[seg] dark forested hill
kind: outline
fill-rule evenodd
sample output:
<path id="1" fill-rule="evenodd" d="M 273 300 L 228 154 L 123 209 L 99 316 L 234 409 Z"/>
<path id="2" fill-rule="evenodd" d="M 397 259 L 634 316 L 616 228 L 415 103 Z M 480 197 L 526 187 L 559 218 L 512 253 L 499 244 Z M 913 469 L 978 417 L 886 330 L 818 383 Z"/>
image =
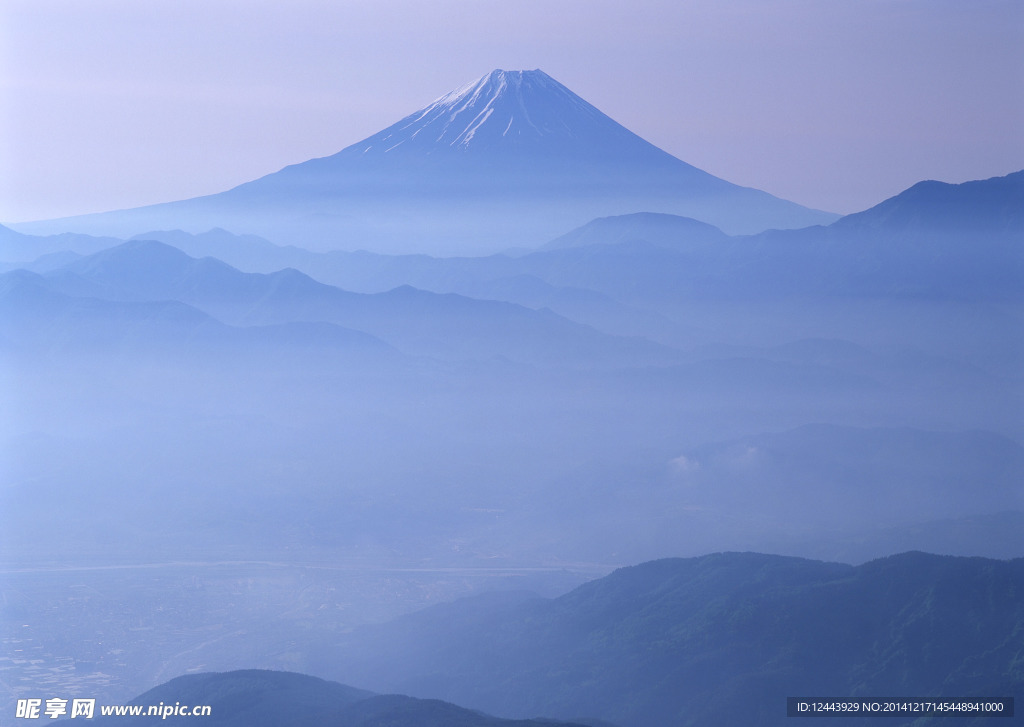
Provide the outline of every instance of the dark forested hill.
<path id="1" fill-rule="evenodd" d="M 657 561 L 622 569 L 553 600 L 538 599 L 511 606 L 470 600 L 427 610 L 383 626 L 369 628 L 330 648 L 336 676 L 364 686 L 446 699 L 506 716 L 587 714 L 632 727 L 664 725 L 757 725 L 786 723 L 786 696 L 853 698 L 1012 696 L 1024 687 L 1024 562 L 935 556 L 912 551 L 856 567 L 753 553 L 732 553 Z"/>
<path id="2" fill-rule="evenodd" d="M 424 700 L 398 695 L 378 695 L 302 674 L 259 670 L 244 670 L 222 673 L 206 673 L 179 677 L 150 690 L 131 701 L 130 705 L 141 705 L 146 711 L 150 707 L 210 707 L 209 715 L 129 716 L 102 716 L 96 711 L 96 724 L 103 726 L 112 725 L 190 724 L 200 722 L 208 727 L 303 727 L 317 725 L 342 727 L 574 727 L 570 723 L 537 719 L 526 721 L 501 719 L 437 700 Z"/>

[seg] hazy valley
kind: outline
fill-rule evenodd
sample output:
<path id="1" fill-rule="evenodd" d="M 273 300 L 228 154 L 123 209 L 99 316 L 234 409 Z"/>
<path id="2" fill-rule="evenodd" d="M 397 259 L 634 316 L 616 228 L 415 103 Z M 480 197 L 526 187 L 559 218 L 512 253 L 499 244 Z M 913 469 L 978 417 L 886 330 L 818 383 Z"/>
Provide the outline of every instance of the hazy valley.
<path id="1" fill-rule="evenodd" d="M 1013 696 L 1022 683 L 1024 556 L 1024 246 L 1024 172 L 957 185 L 923 182 L 870 209 L 838 218 L 719 180 L 653 147 L 544 74 L 496 71 L 356 145 L 210 197 L 93 216 L 0 227 L 0 358 L 7 414 L 0 425 L 3 489 L 0 686 L 6 703 L 44 692 L 124 701 L 182 674 L 251 668 L 303 672 L 373 691 L 444 700 L 509 719 L 544 717 L 641 727 L 651 724 L 773 724 L 786 696 Z M 258 694 L 275 678 L 327 701 L 305 716 L 356 726 L 407 710 L 404 724 L 507 724 L 416 702 L 365 702 L 314 681 L 249 674 L 231 687 Z M 964 618 L 976 626 L 977 641 L 942 640 Z"/>

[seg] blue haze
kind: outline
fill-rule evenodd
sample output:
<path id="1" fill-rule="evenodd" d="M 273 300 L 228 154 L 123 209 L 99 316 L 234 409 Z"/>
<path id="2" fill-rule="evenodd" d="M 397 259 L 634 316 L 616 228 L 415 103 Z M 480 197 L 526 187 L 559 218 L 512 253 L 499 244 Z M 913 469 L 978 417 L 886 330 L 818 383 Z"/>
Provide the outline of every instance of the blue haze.
<path id="1" fill-rule="evenodd" d="M 541 72 L 495 72 L 354 146 L 216 195 L 171 204 L 0 229 L 0 353 L 8 382 L 2 427 L 4 600 L 0 605 L 8 654 L 0 676 L 9 700 L 45 684 L 122 700 L 186 672 L 255 667 L 315 670 L 323 655 L 311 645 L 426 604 L 490 590 L 530 589 L 553 596 L 622 564 L 725 550 L 751 550 L 856 563 L 910 549 L 1001 558 L 1024 557 L 1022 338 L 1024 172 L 957 185 L 925 182 L 860 213 L 838 219 L 716 178 L 646 143 Z"/>

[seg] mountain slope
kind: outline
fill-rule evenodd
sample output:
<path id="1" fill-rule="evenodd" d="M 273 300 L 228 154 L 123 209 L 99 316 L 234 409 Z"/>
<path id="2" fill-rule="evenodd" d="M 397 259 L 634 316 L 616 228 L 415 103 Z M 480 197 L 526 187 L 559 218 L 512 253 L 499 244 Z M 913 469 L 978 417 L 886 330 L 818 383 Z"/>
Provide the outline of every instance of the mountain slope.
<path id="1" fill-rule="evenodd" d="M 496 70 L 441 97 L 428 106 L 335 156 L 383 157 L 462 156 L 470 152 L 493 157 L 505 155 L 521 158 L 525 156 L 571 158 L 606 158 L 624 161 L 646 158 L 670 163 L 670 156 L 617 123 L 580 97 L 542 71 L 510 71 Z M 712 177 L 690 166 L 693 176 Z"/>
<path id="2" fill-rule="evenodd" d="M 620 570 L 553 600 L 537 599 L 508 609 L 474 599 L 436 607 L 363 632 L 333 647 L 338 666 L 335 672 L 363 685 L 449 699 L 502 715 L 590 713 L 630 727 L 665 725 L 787 725 L 786 696 L 841 698 L 1011 696 L 1024 686 L 1024 675 L 1018 657 L 1024 643 L 1024 560 L 1002 561 L 905 553 L 855 567 L 750 553 L 725 553 L 696 558 L 660 560 Z"/>
<path id="3" fill-rule="evenodd" d="M 970 231 L 991 234 L 1011 234 L 1020 244 L 1024 238 L 1024 169 L 1006 176 L 955 184 L 948 184 L 936 181 L 923 181 L 865 211 L 845 216 L 831 225 L 834 229 L 863 232 L 870 231 L 946 234 Z"/>
<path id="4" fill-rule="evenodd" d="M 440 258 L 418 255 L 389 256 L 362 252 L 316 253 L 294 247 L 282 248 L 216 231 L 193 237 L 181 232 L 149 235 L 197 254 L 223 254 L 229 263 L 248 270 L 271 271 L 290 265 L 322 281 L 351 290 L 374 292 L 408 284 L 421 289 L 530 304 L 540 299 L 560 311 L 581 311 L 581 295 L 629 306 L 649 306 L 668 311 L 695 300 L 742 300 L 798 297 L 819 299 L 884 298 L 1006 302 L 1020 299 L 1024 278 L 1023 173 L 955 185 L 923 182 L 868 210 L 848 216 L 830 226 L 766 232 L 751 236 L 731 236 L 693 219 L 666 214 L 640 213 L 595 219 L 555 239 L 536 252 L 519 256 Z"/>
<path id="5" fill-rule="evenodd" d="M 778 199 L 763 192 L 730 184 L 671 156 L 631 133 L 542 71 L 495 71 L 330 157 L 305 161 L 217 195 L 135 209 L 18 226 L 21 231 L 104 231 L 126 236 L 153 229 L 182 228 L 196 233 L 218 226 L 240 233 L 256 233 L 277 242 L 327 249 L 366 249 L 389 252 L 491 252 L 508 247 L 537 245 L 599 216 L 649 211 L 688 215 L 737 233 L 829 222 L 836 217 Z"/>
<path id="6" fill-rule="evenodd" d="M 291 321 L 245 327 L 227 325 L 195 307 L 177 300 L 162 298 L 104 298 L 102 287 L 85 280 L 64 280 L 64 285 L 54 285 L 52 280 L 25 270 L 16 270 L 0 275 L 0 350 L 39 357 L 37 362 L 72 353 L 92 352 L 113 358 L 148 353 L 172 356 L 220 353 L 240 355 L 268 354 L 290 356 L 308 355 L 311 350 L 364 356 L 378 364 L 398 358 L 396 351 L 379 339 L 362 332 L 327 323 Z"/>
<path id="7" fill-rule="evenodd" d="M 125 301 L 154 301 L 175 300 L 190 304 L 227 323 L 250 326 L 301 322 L 330 323 L 374 334 L 408 353 L 451 359 L 504 357 L 519 361 L 550 364 L 589 363 L 601 366 L 673 361 L 674 351 L 643 340 L 610 336 L 543 310 L 537 311 L 509 303 L 479 300 L 453 294 L 441 295 L 404 286 L 374 295 L 352 293 L 320 283 L 290 268 L 270 274 L 243 273 L 213 258 L 194 259 L 170 246 L 155 241 L 135 240 L 81 259 L 47 274 L 47 280 L 62 292 Z"/>
<path id="8" fill-rule="evenodd" d="M 112 716 L 104 718 L 97 713 L 95 722 L 100 725 L 130 725 L 191 724 L 198 720 L 209 727 L 296 727 L 316 724 L 337 727 L 554 727 L 575 727 L 570 724 L 539 719 L 526 721 L 500 719 L 435 700 L 423 700 L 397 695 L 379 695 L 298 673 L 259 670 L 240 670 L 231 672 L 194 674 L 180 677 L 155 687 L 130 702 L 145 708 L 180 705 L 210 707 L 210 714 L 201 716 Z"/>
<path id="9" fill-rule="evenodd" d="M 44 237 L 22 234 L 0 224 L 0 261 L 7 263 L 27 263 L 36 260 L 42 256 L 56 253 L 73 252 L 80 254 L 91 254 L 123 242 L 121 239 L 98 237 L 69 233 L 51 235 Z"/>
<path id="10" fill-rule="evenodd" d="M 546 244 L 543 250 L 552 250 L 593 245 L 609 245 L 641 241 L 676 249 L 683 243 L 699 243 L 711 245 L 723 245 L 729 238 L 722 231 L 710 225 L 689 218 L 665 214 L 638 213 L 597 219 Z"/>

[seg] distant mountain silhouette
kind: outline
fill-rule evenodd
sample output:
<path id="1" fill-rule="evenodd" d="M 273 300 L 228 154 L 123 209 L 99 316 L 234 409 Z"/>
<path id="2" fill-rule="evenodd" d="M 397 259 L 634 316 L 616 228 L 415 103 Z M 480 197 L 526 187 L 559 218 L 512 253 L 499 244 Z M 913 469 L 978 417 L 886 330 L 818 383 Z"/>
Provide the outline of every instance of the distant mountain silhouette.
<path id="1" fill-rule="evenodd" d="M 689 218 L 666 214 L 649 213 L 645 212 L 597 219 L 546 244 L 543 250 L 552 250 L 601 244 L 620 244 L 634 242 L 647 242 L 676 249 L 687 243 L 724 244 L 729 237 L 714 226 Z"/>
<path id="2" fill-rule="evenodd" d="M 46 274 L 50 286 L 65 293 L 119 301 L 180 301 L 200 309 L 228 324 L 250 326 L 292 323 L 329 323 L 372 334 L 408 353 L 445 359 L 502 357 L 531 363 L 596 363 L 603 366 L 647 362 L 670 362 L 678 358 L 671 349 L 638 339 L 614 338 L 546 311 L 538 311 L 505 302 L 479 300 L 452 294 L 441 295 L 404 286 L 373 295 L 348 292 L 319 282 L 296 270 L 286 269 L 270 274 L 244 273 L 214 258 L 193 259 L 175 248 L 156 241 L 134 240 L 73 262 Z"/>
<path id="3" fill-rule="evenodd" d="M 67 252 L 74 252 L 80 254 L 91 254 L 123 242 L 123 240 L 107 237 L 94 237 L 87 235 L 70 233 L 42 236 L 23 234 L 0 224 L 0 261 L 12 263 L 29 263 L 44 255 Z"/>
<path id="4" fill-rule="evenodd" d="M 949 518 L 887 528 L 880 528 L 844 537 L 834 533 L 827 537 L 801 541 L 796 551 L 792 537 L 787 544 L 766 545 L 765 549 L 774 552 L 798 552 L 806 557 L 854 563 L 861 563 L 883 557 L 888 554 L 916 550 L 939 554 L 958 555 L 970 554 L 988 558 L 1007 559 L 1020 557 L 1024 550 L 1021 535 L 1024 530 L 1024 511 L 1004 511 L 998 513 Z"/>
<path id="5" fill-rule="evenodd" d="M 225 333 L 227 327 L 201 311 L 178 301 L 160 301 L 129 303 L 101 300 L 94 297 L 67 294 L 53 288 L 45 278 L 23 269 L 0 275 L 0 337 L 4 347 L 12 351 L 85 349 L 113 351 L 122 346 L 140 347 L 145 341 L 163 346 L 180 344 L 184 341 L 213 341 Z"/>
<path id="6" fill-rule="evenodd" d="M 1024 230 L 1021 173 L 957 185 L 922 183 L 868 210 L 848 216 L 827 227 L 768 231 L 750 236 L 730 236 L 709 225 L 690 218 L 648 212 L 594 219 L 529 254 L 447 258 L 335 251 L 320 254 L 295 247 L 278 247 L 258 238 L 243 238 L 218 229 L 194 237 L 180 231 L 150 233 L 144 236 L 178 246 L 197 256 L 213 254 L 244 270 L 269 272 L 292 266 L 326 283 L 361 292 L 385 291 L 404 284 L 436 292 L 449 292 L 526 304 L 536 300 L 560 312 L 579 312 L 587 323 L 597 318 L 593 303 L 606 313 L 610 305 L 672 307 L 696 299 L 738 300 L 789 297 L 1014 300 L 1024 292 Z M 621 308 L 614 315 L 629 317 Z"/>
<path id="7" fill-rule="evenodd" d="M 25 232 L 79 231 L 127 236 L 153 229 L 185 229 L 196 233 L 215 227 L 262 235 L 280 244 L 289 243 L 322 249 L 365 249 L 382 252 L 487 253 L 513 246 L 535 246 L 599 216 L 639 212 L 663 212 L 699 218 L 732 233 L 752 233 L 768 228 L 791 228 L 833 221 L 836 215 L 807 209 L 757 190 L 736 186 L 691 166 L 634 135 L 542 71 L 495 71 L 445 96 L 378 133 L 331 156 L 300 163 L 219 194 L 136 209 L 21 225 Z"/>
<path id="8" fill-rule="evenodd" d="M 608 294 L 625 303 L 648 302 L 701 298 L 850 297 L 1016 300 L 1024 289 L 1024 171 L 1006 176 L 954 185 L 925 181 L 870 209 L 843 218 L 829 226 L 790 230 L 770 230 L 755 235 L 726 237 L 691 220 L 643 214 L 595 220 L 553 242 L 538 252 L 517 258 L 508 265 L 517 274 L 529 273 L 553 285 L 583 287 Z"/>
<path id="9" fill-rule="evenodd" d="M 148 353 L 190 355 L 202 352 L 251 355 L 259 353 L 294 355 L 317 349 L 322 351 L 367 356 L 378 363 L 398 356 L 396 351 L 372 335 L 326 323 L 291 321 L 242 328 L 225 324 L 195 307 L 167 297 L 105 297 L 109 289 L 86 278 L 62 276 L 60 283 L 26 270 L 16 270 L 0 275 L 0 351 L 44 356 L 58 356 L 72 352 L 94 352 L 117 356 L 119 351 L 133 355 Z"/>
<path id="10" fill-rule="evenodd" d="M 992 697 L 1020 695 L 1024 680 L 1019 654 L 1024 646 L 1024 558 L 1011 561 L 945 557 L 912 552 L 854 566 L 751 553 L 727 553 L 687 559 L 667 559 L 618 570 L 556 599 L 504 604 L 494 599 L 468 599 L 422 611 L 380 626 L 368 627 L 328 649 L 335 655 L 335 674 L 368 687 L 443 698 L 503 715 L 548 714 L 554 716 L 587 713 L 630 727 L 673 725 L 786 725 L 786 696 L 817 695 L 822 698 Z M 861 726 L 877 720 L 844 719 L 844 724 Z M 895 725 L 908 725 L 910 718 L 886 720 Z"/>
<path id="11" fill-rule="evenodd" d="M 328 725 L 332 727 L 583 727 L 565 722 L 534 719 L 526 721 L 501 719 L 436 700 L 425 700 L 396 695 L 380 695 L 297 673 L 258 670 L 242 670 L 222 673 L 203 673 L 179 677 L 153 688 L 130 702 L 144 707 L 166 705 L 210 706 L 209 716 L 112 716 L 104 718 L 97 713 L 94 719 L 96 725 L 176 725 L 200 721 L 209 727 L 304 727 L 308 725 Z"/>
<path id="12" fill-rule="evenodd" d="M 968 231 L 1012 235 L 1018 244 L 1024 243 L 1024 171 L 1019 171 L 1005 176 L 956 184 L 948 184 L 936 181 L 923 181 L 865 211 L 845 216 L 831 226 L 836 230 L 855 232 L 954 234 Z"/>

